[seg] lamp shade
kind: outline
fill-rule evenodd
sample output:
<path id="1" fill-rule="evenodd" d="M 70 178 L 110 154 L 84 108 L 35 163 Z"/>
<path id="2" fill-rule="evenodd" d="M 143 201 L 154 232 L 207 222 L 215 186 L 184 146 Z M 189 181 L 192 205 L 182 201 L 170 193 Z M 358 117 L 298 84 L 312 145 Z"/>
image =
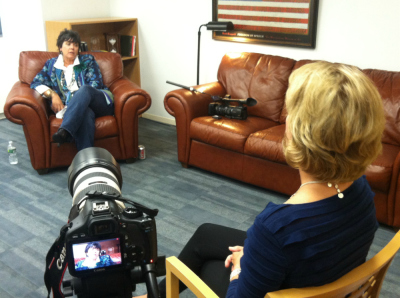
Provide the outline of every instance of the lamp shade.
<path id="1" fill-rule="evenodd" d="M 232 22 L 210 22 L 206 24 L 207 30 L 222 31 L 234 30 L 234 26 Z"/>

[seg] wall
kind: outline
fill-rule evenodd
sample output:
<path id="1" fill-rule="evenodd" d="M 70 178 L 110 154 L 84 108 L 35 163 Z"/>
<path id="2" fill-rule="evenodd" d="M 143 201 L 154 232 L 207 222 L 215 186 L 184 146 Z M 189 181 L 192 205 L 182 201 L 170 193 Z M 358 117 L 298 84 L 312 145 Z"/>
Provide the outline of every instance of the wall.
<path id="1" fill-rule="evenodd" d="M 212 40 L 211 32 L 202 28 L 201 44 L 200 83 L 215 81 L 219 63 L 223 55 L 227 52 L 240 52 L 244 51 L 278 55 L 295 59 L 319 59 L 335 62 L 341 62 L 355 65 L 361 68 L 375 68 L 400 71 L 400 40 L 397 35 L 400 27 L 400 0 L 387 0 L 383 2 L 376 0 L 320 0 L 316 49 L 305 49 L 268 45 L 259 45 Z M 197 32 L 200 25 L 212 20 L 212 1 L 162 0 L 145 1 L 137 0 L 113 0 L 110 8 L 111 16 L 132 17 L 137 17 L 139 22 L 139 30 L 141 73 L 142 88 L 149 92 L 152 98 L 152 106 L 144 116 L 167 123 L 174 123 L 174 118 L 165 111 L 163 101 L 165 94 L 169 91 L 177 88 L 164 82 L 168 80 L 186 85 L 192 86 L 196 84 Z"/>
<path id="2" fill-rule="evenodd" d="M 0 64 L 3 70 L 7 68 L 7 72 L 4 71 L 0 72 L 0 114 L 3 113 L 4 104 L 7 96 L 14 83 L 18 81 L 18 74 L 19 52 L 24 51 L 33 50 L 46 51 L 46 43 L 45 21 L 48 20 L 101 17 L 109 17 L 110 0 L 71 0 L 67 1 L 63 0 L 0 0 L 0 13 L 3 32 L 3 37 L 0 37 Z"/>
<path id="3" fill-rule="evenodd" d="M 0 37 L 0 64 L 2 67 L 0 74 L 0 112 L 2 114 L 6 98 L 12 86 L 18 79 L 18 69 L 19 53 L 24 50 L 30 49 L 39 50 L 45 50 L 44 29 L 42 22 L 41 0 L 14 1 L 4 0 L 0 0 L 0 9 L 3 37 Z M 25 9 L 21 10 L 21 3 L 22 1 Z"/>

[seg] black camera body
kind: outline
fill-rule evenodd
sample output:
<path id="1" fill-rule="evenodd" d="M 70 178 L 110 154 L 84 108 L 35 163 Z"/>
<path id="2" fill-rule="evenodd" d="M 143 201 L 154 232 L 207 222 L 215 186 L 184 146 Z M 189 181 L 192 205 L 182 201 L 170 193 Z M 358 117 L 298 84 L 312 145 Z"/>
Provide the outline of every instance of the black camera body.
<path id="1" fill-rule="evenodd" d="M 233 119 L 246 120 L 247 118 L 247 107 L 244 106 L 240 104 L 237 106 L 230 105 L 226 103 L 222 102 L 214 102 L 209 104 L 208 113 L 210 116 L 215 115 L 224 116 L 228 118 Z"/>
<path id="2" fill-rule="evenodd" d="M 114 158 L 106 149 L 91 147 L 79 151 L 68 169 L 68 188 L 72 198 L 72 208 L 69 215 L 69 222 L 61 228 L 60 235 L 51 248 L 46 258 L 45 282 L 49 292 L 52 288 L 54 297 L 67 297 L 75 294 L 79 298 L 97 297 L 120 298 L 130 298 L 138 283 L 146 283 L 149 298 L 155 298 L 159 296 L 159 292 L 156 277 L 165 275 L 165 256 L 157 256 L 157 235 L 155 218 L 158 213 L 158 209 L 151 209 L 131 200 L 121 197 L 122 177 L 119 165 Z M 69 280 L 63 280 L 67 263 L 69 273 L 73 278 Z"/>
<path id="3" fill-rule="evenodd" d="M 155 219 L 132 207 L 123 209 L 118 205 L 117 201 L 99 192 L 92 191 L 88 193 L 89 197 L 86 201 L 78 216 L 70 222 L 70 228 L 66 234 L 66 252 L 69 272 L 72 276 L 79 277 L 93 276 L 100 273 L 104 274 L 111 271 L 130 270 L 134 269 L 134 267 L 157 263 L 157 244 Z M 113 260 L 110 262 L 104 262 L 98 266 L 92 268 L 83 266 L 77 267 L 83 256 L 84 249 L 88 244 L 94 242 L 101 244 L 101 250 L 104 251 L 100 258 L 107 256 Z"/>
<path id="4" fill-rule="evenodd" d="M 220 115 L 221 116 L 225 116 L 226 118 L 242 120 L 246 120 L 248 115 L 247 112 L 247 107 L 242 105 L 244 104 L 251 107 L 257 104 L 257 100 L 250 97 L 246 99 L 231 99 L 231 95 L 227 94 L 223 97 L 216 95 L 212 95 L 196 89 L 195 88 L 186 86 L 168 81 L 167 83 L 183 88 L 192 92 L 196 92 L 208 95 L 214 102 L 209 104 L 208 115 L 216 119 L 221 119 Z M 233 103 L 236 105 L 231 105 L 228 103 Z"/>

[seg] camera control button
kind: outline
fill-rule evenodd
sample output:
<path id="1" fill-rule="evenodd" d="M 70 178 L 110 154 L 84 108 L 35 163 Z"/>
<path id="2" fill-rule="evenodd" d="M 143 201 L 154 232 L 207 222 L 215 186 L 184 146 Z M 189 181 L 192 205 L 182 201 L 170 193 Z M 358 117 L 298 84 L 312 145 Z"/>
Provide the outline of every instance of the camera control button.
<path id="1" fill-rule="evenodd" d="M 86 234 L 85 233 L 81 233 L 80 236 L 82 238 L 86 237 Z"/>
<path id="2" fill-rule="evenodd" d="M 78 235 L 77 234 L 73 234 L 72 237 L 73 239 L 77 239 L 78 237 Z"/>

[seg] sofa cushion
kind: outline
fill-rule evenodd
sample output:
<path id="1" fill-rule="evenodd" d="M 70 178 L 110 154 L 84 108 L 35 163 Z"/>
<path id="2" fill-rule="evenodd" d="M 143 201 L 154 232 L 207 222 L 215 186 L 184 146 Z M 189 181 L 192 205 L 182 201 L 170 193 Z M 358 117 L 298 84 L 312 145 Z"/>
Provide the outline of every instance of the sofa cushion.
<path id="1" fill-rule="evenodd" d="M 267 129 L 256 132 L 250 135 L 247 140 L 245 145 L 245 149 L 244 153 L 247 155 L 285 164 L 287 164 L 283 152 L 282 141 L 284 136 L 285 130 L 286 125 L 279 125 Z"/>
<path id="2" fill-rule="evenodd" d="M 385 112 L 386 121 L 383 139 L 384 143 L 400 146 L 400 124 L 399 126 L 400 118 L 400 72 L 387 71 L 370 69 L 366 69 L 362 71 L 375 83 L 382 98 Z"/>
<path id="3" fill-rule="evenodd" d="M 256 66 L 259 60 L 263 55 L 255 53 L 227 53 L 222 59 L 219 67 L 218 74 L 218 80 L 222 85 L 225 89 L 227 93 L 231 95 L 233 99 L 245 98 L 249 97 L 249 89 L 251 80 Z"/>
<path id="4" fill-rule="evenodd" d="M 201 142 L 218 147 L 242 153 L 244 152 L 244 146 L 246 141 L 250 134 L 276 125 L 278 124 L 267 119 L 256 117 L 249 117 L 245 120 L 230 119 L 223 117 L 219 121 L 209 116 L 201 117 L 193 119 L 190 125 L 190 138 L 195 140 Z"/>
<path id="5" fill-rule="evenodd" d="M 249 96 L 256 99 L 258 101 L 257 105 L 248 108 L 248 114 L 269 119 L 276 122 L 280 122 L 280 116 L 284 105 L 286 92 L 288 87 L 288 80 L 296 61 L 292 59 L 277 56 L 265 55 L 260 58 L 260 60 L 255 69 L 249 88 Z"/>
<path id="6" fill-rule="evenodd" d="M 396 165 L 395 161 L 400 151 L 400 147 L 383 143 L 383 151 L 381 155 L 368 167 L 366 173 L 367 179 L 372 189 L 378 190 L 384 193 L 388 194 L 389 192 L 393 171 L 393 170 Z"/>
<path id="7" fill-rule="evenodd" d="M 227 92 L 233 99 L 253 97 L 258 101 L 257 105 L 248 108 L 248 114 L 251 115 L 268 119 L 275 122 L 279 122 L 288 85 L 288 80 L 296 61 L 292 59 L 278 56 L 267 55 L 263 55 L 255 53 L 229 53 L 224 56 L 221 62 L 218 73 L 218 80 L 224 87 Z"/>

